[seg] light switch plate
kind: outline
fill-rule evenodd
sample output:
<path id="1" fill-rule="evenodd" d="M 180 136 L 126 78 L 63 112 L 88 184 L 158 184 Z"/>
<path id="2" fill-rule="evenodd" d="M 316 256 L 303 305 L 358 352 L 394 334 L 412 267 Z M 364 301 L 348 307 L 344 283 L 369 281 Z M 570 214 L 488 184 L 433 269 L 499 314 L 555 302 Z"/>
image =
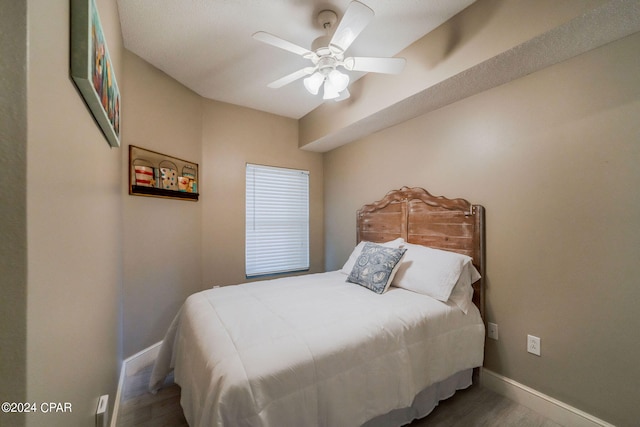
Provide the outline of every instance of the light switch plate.
<path id="1" fill-rule="evenodd" d="M 498 325 L 495 323 L 488 322 L 487 325 L 487 337 L 495 340 L 498 340 Z"/>

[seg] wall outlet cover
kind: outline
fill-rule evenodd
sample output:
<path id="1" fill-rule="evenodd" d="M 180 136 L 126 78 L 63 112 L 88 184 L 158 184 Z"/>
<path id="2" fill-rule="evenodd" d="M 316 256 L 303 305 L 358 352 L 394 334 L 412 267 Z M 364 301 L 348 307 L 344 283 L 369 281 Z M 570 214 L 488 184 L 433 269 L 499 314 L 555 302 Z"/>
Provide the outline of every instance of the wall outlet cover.
<path id="1" fill-rule="evenodd" d="M 99 398 L 98 405 L 96 412 L 96 427 L 107 427 L 108 423 L 108 403 L 109 395 L 103 395 Z"/>
<path id="2" fill-rule="evenodd" d="M 527 335 L 527 350 L 528 352 L 541 357 L 540 338 L 535 336 L 529 335 Z"/>

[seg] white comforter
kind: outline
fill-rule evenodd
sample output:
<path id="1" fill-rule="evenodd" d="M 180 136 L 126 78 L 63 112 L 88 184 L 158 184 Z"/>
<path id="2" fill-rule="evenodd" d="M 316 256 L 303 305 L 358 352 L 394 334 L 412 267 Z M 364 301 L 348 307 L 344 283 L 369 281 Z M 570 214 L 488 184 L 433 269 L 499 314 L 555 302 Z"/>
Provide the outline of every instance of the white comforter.
<path id="1" fill-rule="evenodd" d="M 345 280 L 346 276 L 339 271 L 211 289 L 190 296 L 173 322 L 164 340 L 150 383 L 151 389 L 157 389 L 170 369 L 175 367 L 175 380 L 182 388 L 181 403 L 190 426 L 332 426 L 358 426 L 378 415 L 411 405 L 414 397 L 420 390 L 459 371 L 483 365 L 484 326 L 475 306 L 466 316 L 453 303 L 445 304 L 429 297 L 394 287 L 381 296 Z"/>

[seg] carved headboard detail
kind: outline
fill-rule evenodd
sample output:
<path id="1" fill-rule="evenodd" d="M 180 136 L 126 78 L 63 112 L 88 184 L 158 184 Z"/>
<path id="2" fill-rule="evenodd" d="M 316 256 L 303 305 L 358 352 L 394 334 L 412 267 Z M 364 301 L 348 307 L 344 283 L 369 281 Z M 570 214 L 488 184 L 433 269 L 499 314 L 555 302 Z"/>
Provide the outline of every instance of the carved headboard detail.
<path id="1" fill-rule="evenodd" d="M 475 283 L 473 300 L 484 319 L 485 242 L 485 231 L 484 208 L 479 205 L 474 205 L 462 198 L 451 199 L 441 196 L 434 196 L 421 187 L 402 187 L 401 189 L 390 191 L 383 199 L 363 206 L 357 213 L 357 241 L 385 242 L 401 237 L 407 242 L 460 253 L 472 257 L 474 264 L 483 278 Z"/>

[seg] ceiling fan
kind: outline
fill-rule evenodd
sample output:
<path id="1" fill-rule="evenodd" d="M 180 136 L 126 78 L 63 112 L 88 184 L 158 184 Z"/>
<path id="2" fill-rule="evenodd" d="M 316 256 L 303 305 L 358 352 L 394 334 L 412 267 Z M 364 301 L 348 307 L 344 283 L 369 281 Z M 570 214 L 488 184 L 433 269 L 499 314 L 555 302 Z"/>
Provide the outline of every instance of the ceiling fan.
<path id="1" fill-rule="evenodd" d="M 339 101 L 349 97 L 348 85 L 350 80 L 349 75 L 340 71 L 337 67 L 341 67 L 348 71 L 356 71 L 392 74 L 397 74 L 401 72 L 406 62 L 404 58 L 352 57 L 345 57 L 345 52 L 374 17 L 374 11 L 359 1 L 352 1 L 347 8 L 333 35 L 331 30 L 337 21 L 337 14 L 330 10 L 323 10 L 318 15 L 318 22 L 326 31 L 326 35 L 318 37 L 313 42 L 310 50 L 263 31 L 257 32 L 251 36 L 257 40 L 299 55 L 311 61 L 312 65 L 301 69 L 272 82 L 267 86 L 271 88 L 279 88 L 304 77 L 304 87 L 315 96 L 323 87 L 323 99 L 332 99 Z"/>

